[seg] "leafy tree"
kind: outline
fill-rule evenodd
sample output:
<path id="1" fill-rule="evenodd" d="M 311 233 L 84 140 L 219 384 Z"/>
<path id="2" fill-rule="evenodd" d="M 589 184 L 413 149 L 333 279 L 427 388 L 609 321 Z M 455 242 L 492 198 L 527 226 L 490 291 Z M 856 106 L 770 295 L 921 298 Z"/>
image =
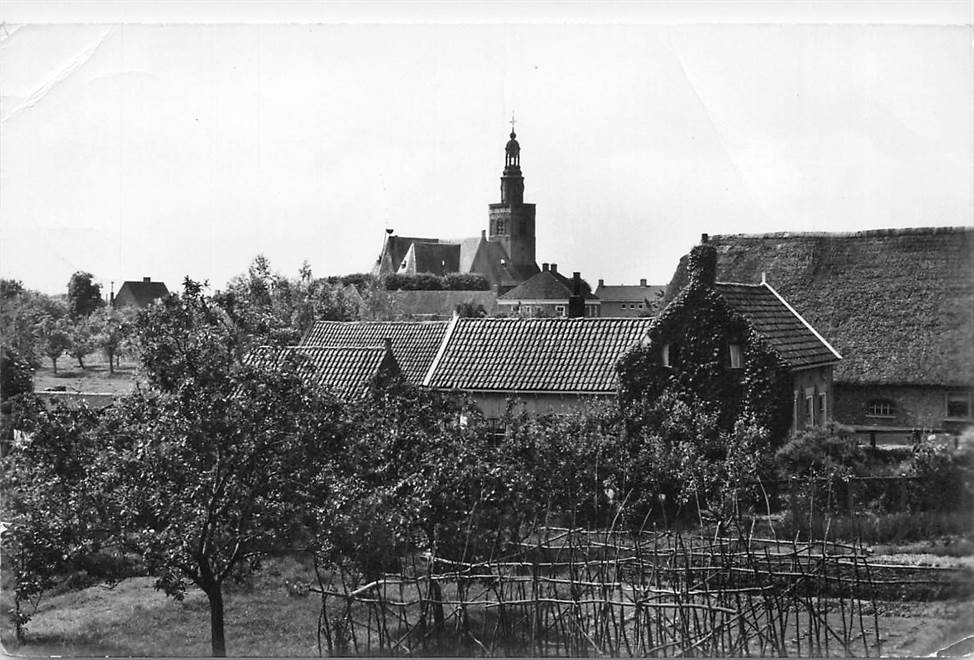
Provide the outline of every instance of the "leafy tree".
<path id="1" fill-rule="evenodd" d="M 108 360 L 110 373 L 114 373 L 115 365 L 118 358 L 132 332 L 133 324 L 131 318 L 122 311 L 108 307 L 104 307 L 95 312 L 91 317 L 92 339 L 94 347 L 100 350 Z"/>
<path id="2" fill-rule="evenodd" d="M 54 373 L 57 374 L 57 361 L 72 345 L 71 327 L 67 319 L 57 319 L 51 316 L 44 316 L 37 324 L 35 330 L 38 341 L 38 348 L 41 354 L 51 359 Z"/>
<path id="3" fill-rule="evenodd" d="M 95 350 L 92 327 L 87 318 L 79 318 L 69 326 L 70 340 L 70 345 L 67 350 L 68 354 L 77 360 L 81 369 L 84 370 L 85 366 L 83 361 L 85 357 Z"/>
<path id="4" fill-rule="evenodd" d="M 101 285 L 94 282 L 92 273 L 77 271 L 71 277 L 68 283 L 67 291 L 69 312 L 71 316 L 76 318 L 89 316 L 93 311 L 105 304 L 101 294 Z"/>
<path id="5" fill-rule="evenodd" d="M 25 289 L 19 281 L 11 280 L 0 280 L 0 343 L 12 348 L 22 357 L 27 360 L 34 366 L 39 366 L 40 353 L 37 345 L 36 326 L 45 315 L 57 319 L 66 315 L 67 309 L 62 300 L 39 292 Z"/>
<path id="6" fill-rule="evenodd" d="M 8 346 L 3 346 L 0 356 L 0 402 L 4 402 L 17 395 L 33 391 L 33 370 L 29 362 L 25 359 L 14 349 Z"/>

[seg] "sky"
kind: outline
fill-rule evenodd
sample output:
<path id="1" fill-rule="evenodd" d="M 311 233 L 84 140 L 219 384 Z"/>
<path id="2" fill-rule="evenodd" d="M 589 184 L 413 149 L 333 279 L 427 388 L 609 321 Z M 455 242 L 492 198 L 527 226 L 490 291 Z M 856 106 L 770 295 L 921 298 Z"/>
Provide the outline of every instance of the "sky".
<path id="1" fill-rule="evenodd" d="M 290 25 L 265 12 L 238 23 L 234 14 L 184 20 L 92 12 L 66 17 L 7 8 L 0 32 L 0 274 L 49 293 L 63 293 L 74 270 L 90 271 L 105 288 L 148 275 L 176 290 L 185 275 L 220 288 L 262 253 L 280 273 L 293 277 L 306 259 L 318 276 L 371 270 L 388 227 L 401 235 L 452 238 L 475 236 L 487 227 L 487 205 L 499 201 L 499 182 L 512 113 L 515 117 L 527 201 L 537 204 L 537 259 L 606 283 L 664 283 L 700 234 L 853 230 L 974 224 L 974 55 L 969 3 L 954 3 L 934 20 L 902 13 L 902 3 L 846 22 L 808 12 L 792 24 L 742 11 L 698 12 L 688 18 L 616 7 L 620 20 L 605 20 L 574 5 L 543 6 L 539 14 L 486 14 L 479 5 L 441 20 L 387 8 L 350 19 L 344 5 L 323 18 L 300 16 Z"/>

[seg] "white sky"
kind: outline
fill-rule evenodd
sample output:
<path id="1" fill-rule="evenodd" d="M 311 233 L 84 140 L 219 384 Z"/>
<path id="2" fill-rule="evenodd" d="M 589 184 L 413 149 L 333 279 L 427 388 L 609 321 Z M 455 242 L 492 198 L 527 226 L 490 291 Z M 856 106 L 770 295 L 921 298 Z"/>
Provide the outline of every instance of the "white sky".
<path id="1" fill-rule="evenodd" d="M 72 271 L 89 270 L 104 284 L 152 275 L 176 290 L 185 274 L 221 287 L 261 252 L 288 276 L 307 258 L 317 276 L 370 270 L 387 226 L 406 236 L 471 237 L 487 227 L 487 204 L 499 200 L 499 179 L 511 113 L 516 112 L 527 201 L 537 204 L 538 261 L 557 262 L 562 273 L 579 269 L 588 281 L 664 283 L 701 233 L 829 230 L 973 224 L 974 220 L 974 67 L 970 3 L 936 3 L 910 15 L 908 3 L 881 3 L 879 13 L 852 16 L 853 24 L 739 24 L 766 19 L 739 3 L 710 16 L 703 5 L 676 19 L 656 5 L 616 5 L 606 19 L 579 5 L 542 5 L 527 15 L 510 5 L 498 15 L 473 4 L 462 14 L 439 5 L 429 18 L 392 6 L 355 13 L 346 5 L 328 5 L 324 16 L 296 17 L 326 24 L 272 24 L 283 5 L 251 6 L 250 24 L 226 25 L 227 3 L 215 17 L 132 16 L 116 10 L 52 14 L 11 3 L 0 12 L 0 273 L 50 293 L 63 292 Z M 848 20 L 848 12 L 806 13 L 798 21 Z M 38 25 L 61 19 L 74 25 Z"/>

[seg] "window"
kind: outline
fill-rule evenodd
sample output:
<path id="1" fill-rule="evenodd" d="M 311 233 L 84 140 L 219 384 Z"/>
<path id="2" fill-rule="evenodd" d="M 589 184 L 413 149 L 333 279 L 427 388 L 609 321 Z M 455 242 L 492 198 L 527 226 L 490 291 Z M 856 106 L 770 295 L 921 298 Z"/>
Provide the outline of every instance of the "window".
<path id="1" fill-rule="evenodd" d="M 742 368 L 742 349 L 740 344 L 733 343 L 729 345 L 729 354 L 730 368 L 734 369 L 738 369 Z"/>
<path id="2" fill-rule="evenodd" d="M 955 392 L 948 392 L 946 396 L 946 416 L 949 418 L 970 418 L 972 409 L 971 400 L 972 396 L 971 392 L 959 391 Z"/>
<path id="3" fill-rule="evenodd" d="M 498 218 L 495 225 L 495 234 L 502 235 L 507 234 L 507 223 L 506 219 Z"/>
<path id="4" fill-rule="evenodd" d="M 585 316 L 590 318 L 594 318 L 599 316 L 599 305 L 585 305 L 585 311 L 584 309 Z"/>
<path id="5" fill-rule="evenodd" d="M 866 415 L 872 417 L 894 417 L 896 410 L 894 402 L 886 399 L 877 399 L 869 402 L 867 409 Z"/>
<path id="6" fill-rule="evenodd" d="M 812 391 L 806 391 L 805 396 L 805 406 L 806 426 L 810 427 L 815 425 L 814 395 Z"/>
<path id="7" fill-rule="evenodd" d="M 824 424 L 828 417 L 827 400 L 827 393 L 818 393 L 818 406 L 817 413 L 820 423 Z"/>
<path id="8" fill-rule="evenodd" d="M 556 316 L 565 316 L 565 306 L 563 305 L 556 305 L 554 308 Z"/>

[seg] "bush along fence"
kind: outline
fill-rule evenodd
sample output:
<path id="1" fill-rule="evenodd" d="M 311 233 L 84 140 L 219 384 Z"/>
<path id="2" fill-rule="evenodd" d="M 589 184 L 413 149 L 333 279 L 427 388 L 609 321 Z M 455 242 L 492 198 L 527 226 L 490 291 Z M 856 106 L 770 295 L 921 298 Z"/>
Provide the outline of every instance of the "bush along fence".
<path id="1" fill-rule="evenodd" d="M 879 656 L 882 652 L 876 601 L 896 578 L 878 578 L 863 546 L 823 542 L 806 543 L 741 536 L 693 536 L 670 531 L 619 533 L 545 527 L 538 529 L 510 555 L 480 562 L 453 561 L 430 552 L 403 559 L 401 570 L 369 580 L 335 567 L 318 569 L 319 584 L 309 587 L 322 598 L 318 630 L 321 654 L 425 655 L 429 654 L 563 656 L 598 655 L 625 656 Z"/>

